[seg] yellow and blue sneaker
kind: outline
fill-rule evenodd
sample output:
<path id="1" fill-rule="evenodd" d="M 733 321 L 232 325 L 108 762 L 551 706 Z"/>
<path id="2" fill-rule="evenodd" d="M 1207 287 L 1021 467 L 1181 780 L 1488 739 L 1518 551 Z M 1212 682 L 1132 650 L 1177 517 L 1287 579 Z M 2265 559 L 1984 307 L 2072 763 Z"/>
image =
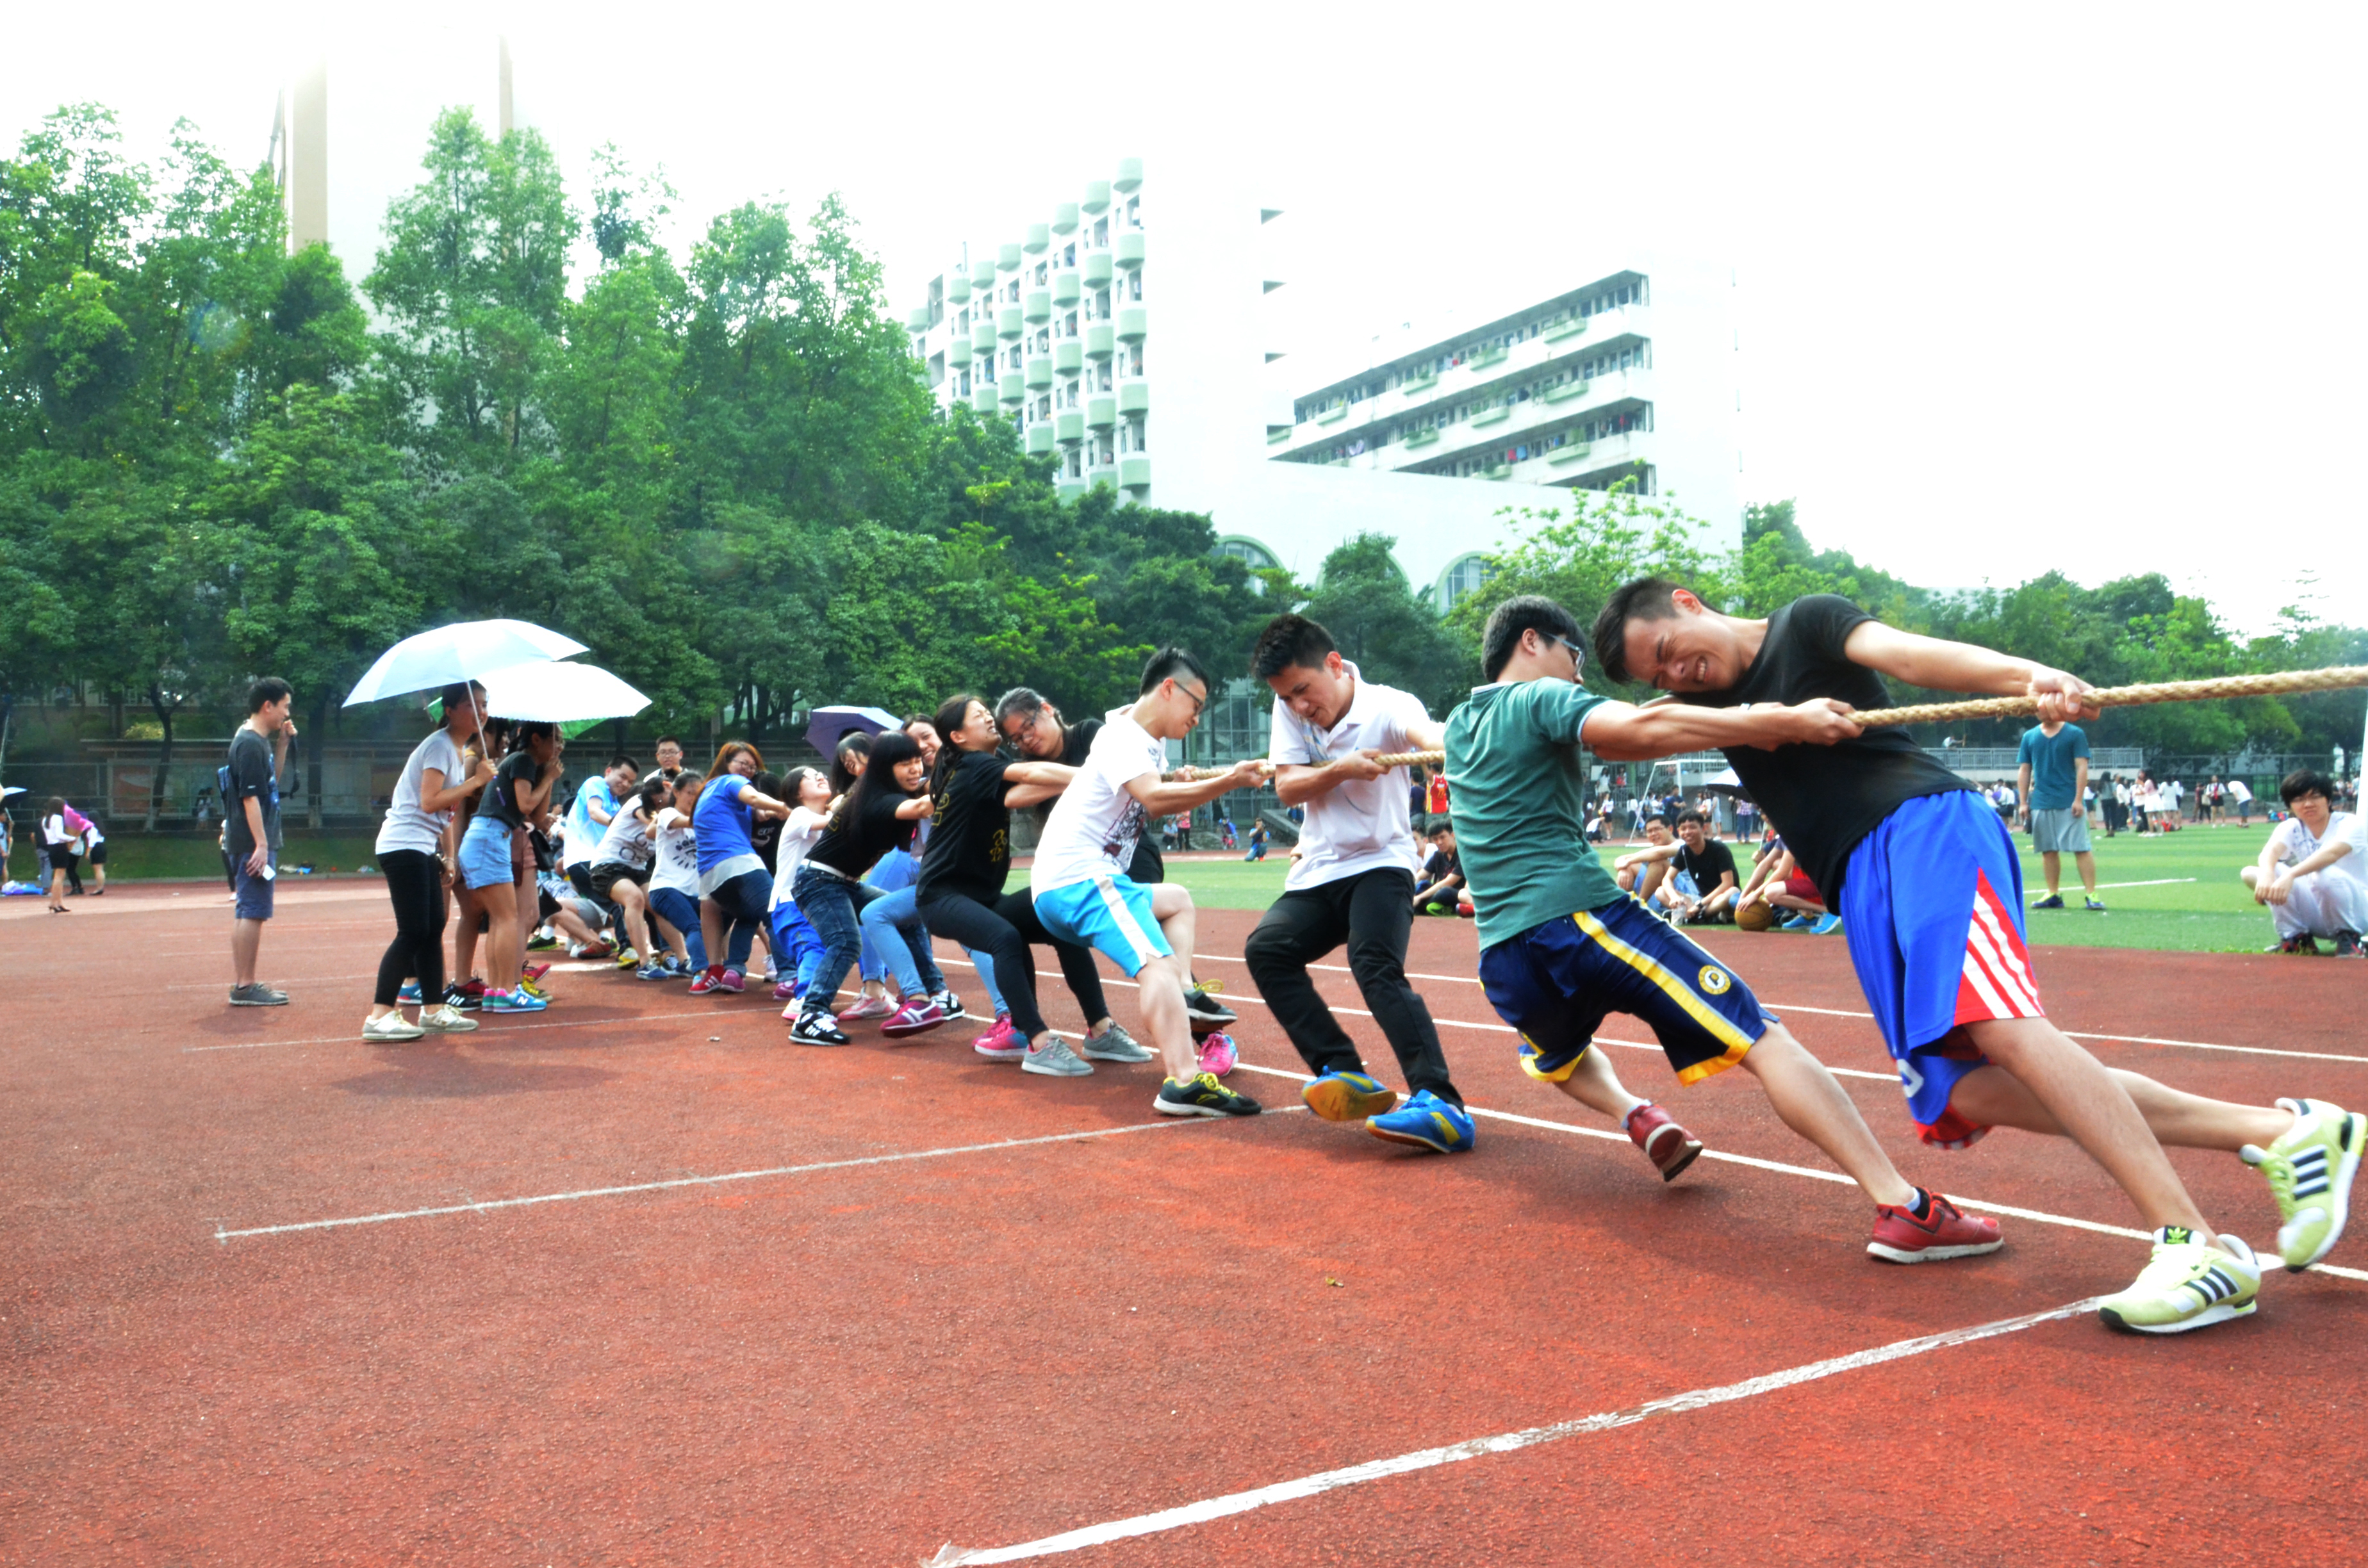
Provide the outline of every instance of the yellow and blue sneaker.
<path id="1" fill-rule="evenodd" d="M 2130 1288 L 2100 1302 L 2100 1316 L 2110 1327 L 2152 1335 L 2181 1333 L 2254 1313 L 2260 1273 L 2258 1260 L 2243 1241 L 2224 1233 L 2219 1239 L 2225 1247 L 2196 1239 L 2192 1230 L 2169 1225 L 2156 1232 L 2151 1260 Z"/>
<path id="2" fill-rule="evenodd" d="M 2342 1234 L 2347 1221 L 2349 1196 L 2359 1168 L 2363 1141 L 2368 1141 L 2368 1117 L 2323 1102 L 2282 1098 L 2276 1105 L 2295 1114 L 2294 1125 L 2266 1150 L 2248 1143 L 2239 1156 L 2262 1172 L 2278 1204 L 2283 1221 L 2277 1242 L 2287 1270 L 2305 1270 L 2321 1260 Z"/>
<path id="3" fill-rule="evenodd" d="M 1319 1076 L 1303 1086 L 1303 1098 L 1313 1113 L 1325 1119 L 1337 1122 L 1359 1120 L 1391 1110 L 1398 1101 L 1396 1093 L 1362 1072 L 1326 1067 Z"/>
<path id="4" fill-rule="evenodd" d="M 1410 1096 L 1403 1107 L 1386 1114 L 1369 1117 L 1364 1124 L 1370 1133 L 1386 1141 L 1421 1146 L 1441 1153 L 1466 1152 L 1474 1146 L 1475 1136 L 1474 1123 L 1462 1106 L 1442 1100 L 1430 1091 L 1421 1090 Z"/>

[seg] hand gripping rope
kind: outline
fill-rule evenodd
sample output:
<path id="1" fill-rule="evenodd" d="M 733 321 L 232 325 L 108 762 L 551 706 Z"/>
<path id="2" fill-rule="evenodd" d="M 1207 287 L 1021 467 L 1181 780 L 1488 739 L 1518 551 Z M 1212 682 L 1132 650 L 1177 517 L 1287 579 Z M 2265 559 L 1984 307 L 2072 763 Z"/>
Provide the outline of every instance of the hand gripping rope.
<path id="1" fill-rule="evenodd" d="M 2112 707 L 2305 693 L 2368 686 L 2368 666 L 2339 666 L 2317 670 L 2266 673 L 2095 689 L 2082 695 L 2083 706 Z M 2027 696 L 1972 699 L 1875 710 L 1856 714 L 1861 726 L 1874 727 L 1972 719 L 2036 715 L 2039 699 Z M 1383 768 L 1441 764 L 1443 752 L 1425 751 L 1377 756 L 1376 760 Z M 1164 780 L 1190 782 L 1215 778 L 1230 769 L 1187 767 L 1162 775 Z"/>

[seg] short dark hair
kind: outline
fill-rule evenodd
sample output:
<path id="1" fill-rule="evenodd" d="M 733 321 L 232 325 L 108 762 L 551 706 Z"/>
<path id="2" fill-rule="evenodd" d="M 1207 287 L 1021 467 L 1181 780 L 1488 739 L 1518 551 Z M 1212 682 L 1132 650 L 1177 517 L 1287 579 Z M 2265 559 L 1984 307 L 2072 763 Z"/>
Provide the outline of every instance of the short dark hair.
<path id="1" fill-rule="evenodd" d="M 1429 817 L 1427 825 L 1427 833 L 1431 835 L 1445 832 L 1453 832 L 1452 816 L 1447 813 L 1439 813 Z"/>
<path id="2" fill-rule="evenodd" d="M 661 736 L 654 743 L 655 746 L 660 747 L 671 744 L 681 749 L 682 744 L 677 736 L 669 733 Z"/>
<path id="3" fill-rule="evenodd" d="M 2280 781 L 2279 791 L 2281 801 L 2290 808 L 2294 801 L 2307 794 L 2318 793 L 2331 804 L 2337 800 L 2337 787 L 2328 776 L 2315 768 L 2306 767 L 2291 771 Z"/>
<path id="4" fill-rule="evenodd" d="M 1702 812 L 1690 810 L 1679 813 L 1675 819 L 1675 825 L 1680 827 L 1690 823 L 1701 825 L 1706 828 L 1710 825 L 1708 819 Z"/>
<path id="5" fill-rule="evenodd" d="M 1629 621 L 1636 619 L 1653 620 L 1672 619 L 1676 613 L 1672 595 L 1686 585 L 1668 577 L 1653 575 L 1633 580 L 1614 591 L 1594 621 L 1589 639 L 1599 665 L 1614 681 L 1626 682 L 1634 679 L 1625 659 L 1625 637 Z"/>
<path id="6" fill-rule="evenodd" d="M 292 687 L 285 679 L 276 676 L 266 676 L 257 680 L 250 687 L 247 696 L 250 716 L 268 705 L 292 696 Z M 465 690 L 462 695 L 465 701 Z"/>
<path id="7" fill-rule="evenodd" d="M 997 699 L 993 708 L 993 719 L 998 733 L 1002 733 L 1005 722 L 1013 715 L 1032 716 L 1041 712 L 1047 706 L 1046 699 L 1030 687 L 1019 686 L 1007 691 Z"/>
<path id="8" fill-rule="evenodd" d="M 1153 653 L 1144 667 L 1139 687 L 1139 696 L 1146 696 L 1166 680 L 1181 676 L 1196 678 L 1203 687 L 1204 695 L 1212 695 L 1211 678 L 1206 669 L 1193 654 L 1179 647 L 1170 645 L 1160 648 Z"/>
<path id="9" fill-rule="evenodd" d="M 604 770 L 609 770 L 622 766 L 632 768 L 638 779 L 641 770 L 638 761 L 631 756 L 620 751 L 611 755 Z"/>
<path id="10" fill-rule="evenodd" d="M 1251 654 L 1250 665 L 1252 676 L 1264 681 L 1291 667 L 1320 668 L 1338 646 L 1325 627 L 1314 620 L 1292 612 L 1275 617 L 1258 635 Z"/>
<path id="11" fill-rule="evenodd" d="M 1483 633 L 1483 668 L 1485 679 L 1495 682 L 1511 658 L 1524 633 L 1532 630 L 1577 642 L 1581 633 L 1577 620 L 1558 603 L 1543 596 L 1526 595 L 1505 599 L 1490 614 Z"/>

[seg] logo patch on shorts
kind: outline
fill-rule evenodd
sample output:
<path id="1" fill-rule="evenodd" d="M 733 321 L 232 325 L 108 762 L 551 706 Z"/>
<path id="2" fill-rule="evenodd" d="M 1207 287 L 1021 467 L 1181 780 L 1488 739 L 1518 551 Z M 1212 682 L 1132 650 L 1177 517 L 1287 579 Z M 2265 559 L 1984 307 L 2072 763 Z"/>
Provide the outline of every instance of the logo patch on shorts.
<path id="1" fill-rule="evenodd" d="M 1725 994 L 1733 983 L 1730 976 L 1717 966 L 1706 965 L 1701 971 L 1699 976 L 1699 988 L 1707 994 L 1713 995 Z"/>

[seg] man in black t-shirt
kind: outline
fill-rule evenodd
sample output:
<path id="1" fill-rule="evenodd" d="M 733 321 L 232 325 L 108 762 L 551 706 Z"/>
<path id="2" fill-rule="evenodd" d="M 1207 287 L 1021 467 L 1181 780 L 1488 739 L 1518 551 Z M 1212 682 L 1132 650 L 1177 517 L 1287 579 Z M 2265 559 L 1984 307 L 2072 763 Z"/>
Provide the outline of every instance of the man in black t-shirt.
<path id="1" fill-rule="evenodd" d="M 1459 902 L 1464 895 L 1464 881 L 1452 826 L 1442 818 L 1431 835 L 1435 848 L 1423 867 L 1413 903 L 1417 914 L 1457 915 Z"/>
<path id="2" fill-rule="evenodd" d="M 2071 1136 L 2119 1182 L 2155 1233 L 2153 1258 L 2132 1288 L 2100 1303 L 2108 1324 L 2135 1332 L 2178 1333 L 2252 1312 L 2260 1268 L 2243 1241 L 2213 1231 L 2162 1152 L 2157 1130 L 2187 1145 L 2245 1152 L 2266 1170 L 2283 1218 L 2279 1247 L 2290 1269 L 2310 1267 L 2335 1243 L 2367 1119 L 2321 1101 L 2286 1101 L 2271 1109 L 2200 1099 L 2102 1064 L 2044 1017 L 2024 938 L 2020 859 L 2009 832 L 1976 793 L 1892 725 L 1827 747 L 1729 748 L 1727 759 L 1844 924 L 1853 961 L 1925 1142 L 1963 1148 L 1998 1124 Z M 2087 684 L 2066 673 L 1987 649 L 1897 631 L 1838 595 L 1802 597 L 1759 620 L 1721 614 L 1680 584 L 1649 577 L 1622 585 L 1600 614 L 1592 635 L 1597 656 L 1614 679 L 1642 679 L 1697 705 L 1726 707 L 1837 699 L 1863 713 L 1890 705 L 1884 676 L 1923 687 L 2034 699 L 2042 720 L 2074 720 L 2093 710 Z M 1923 1194 L 1891 1218 L 1903 1238 L 1962 1220 L 1943 1198 Z M 1870 1250 L 1886 1256 L 1881 1227 Z"/>
<path id="3" fill-rule="evenodd" d="M 256 980 L 261 931 L 273 915 L 277 855 L 282 845 L 279 784 L 296 728 L 292 721 L 292 691 L 287 681 L 271 676 L 256 682 L 249 693 L 250 719 L 233 734 L 225 768 L 223 847 L 230 864 L 234 899 L 233 942 L 234 980 L 228 997 L 232 1006 L 285 1006 L 287 994 Z"/>
<path id="4" fill-rule="evenodd" d="M 1728 846 L 1710 835 L 1707 820 L 1699 811 L 1681 814 L 1678 820 L 1679 850 L 1672 859 L 1668 899 L 1673 915 L 1679 924 L 1713 921 L 1732 922 L 1737 889 L 1736 867 Z"/>

